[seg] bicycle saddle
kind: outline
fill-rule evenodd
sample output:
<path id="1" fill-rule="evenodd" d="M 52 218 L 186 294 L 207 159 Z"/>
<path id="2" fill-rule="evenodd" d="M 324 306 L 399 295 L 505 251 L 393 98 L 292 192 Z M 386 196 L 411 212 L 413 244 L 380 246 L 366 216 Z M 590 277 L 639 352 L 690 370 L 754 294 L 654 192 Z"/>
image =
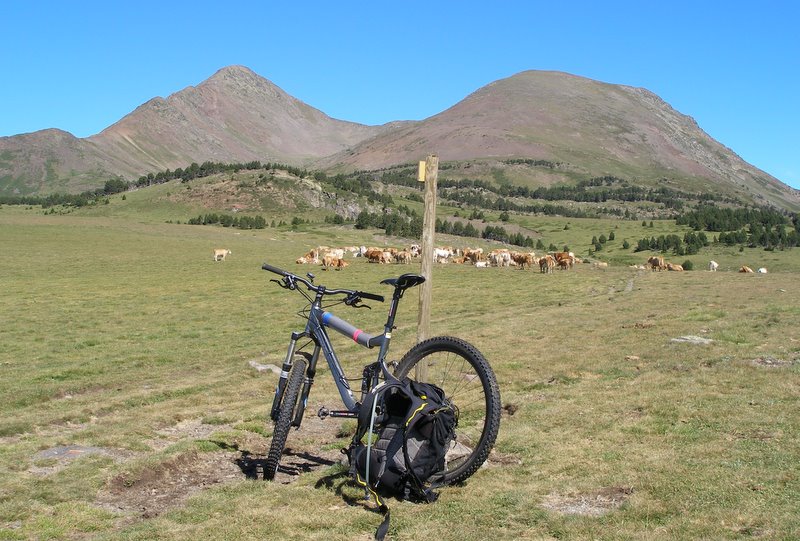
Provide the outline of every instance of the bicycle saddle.
<path id="1" fill-rule="evenodd" d="M 388 278 L 381 281 L 380 283 L 390 285 L 398 289 L 404 290 L 411 287 L 417 286 L 425 281 L 425 277 L 417 274 L 407 273 L 395 278 Z"/>

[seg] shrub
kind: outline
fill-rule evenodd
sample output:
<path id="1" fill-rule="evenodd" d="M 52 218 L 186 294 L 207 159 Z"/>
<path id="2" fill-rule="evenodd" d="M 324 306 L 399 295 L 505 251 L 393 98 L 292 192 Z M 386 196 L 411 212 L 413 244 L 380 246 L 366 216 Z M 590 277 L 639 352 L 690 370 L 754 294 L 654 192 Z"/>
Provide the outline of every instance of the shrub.
<path id="1" fill-rule="evenodd" d="M 687 260 L 683 262 L 682 266 L 685 271 L 689 271 L 693 270 L 693 264 L 691 260 Z"/>

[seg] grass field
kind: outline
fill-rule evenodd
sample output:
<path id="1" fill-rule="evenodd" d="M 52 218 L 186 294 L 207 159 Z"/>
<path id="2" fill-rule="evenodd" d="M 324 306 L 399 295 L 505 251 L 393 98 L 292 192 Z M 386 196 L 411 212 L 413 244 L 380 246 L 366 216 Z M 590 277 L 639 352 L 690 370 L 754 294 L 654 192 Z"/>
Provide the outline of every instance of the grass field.
<path id="1" fill-rule="evenodd" d="M 110 206 L 59 216 L 17 207 L 0 207 L 0 239 L 5 253 L 0 274 L 0 539 L 321 539 L 370 539 L 381 518 L 359 501 L 360 491 L 346 485 L 335 459 L 348 440 L 348 424 L 314 417 L 319 405 L 338 406 L 328 371 L 320 369 L 302 429 L 289 435 L 292 458 L 312 456 L 320 465 L 276 484 L 253 478 L 253 468 L 267 447 L 272 428 L 264 422 L 277 376 L 254 370 L 249 361 L 279 364 L 290 331 L 300 326 L 301 297 L 270 284 L 261 262 L 298 269 L 293 260 L 314 245 L 383 244 L 373 233 L 332 226 L 297 231 L 269 228 L 257 232 L 164 223 L 175 210 L 127 206 L 116 211 Z M 722 262 L 725 272 L 650 273 L 623 264 L 647 259 L 609 246 L 610 268 L 603 270 L 584 265 L 548 276 L 530 271 L 441 266 L 434 270 L 433 333 L 461 336 L 479 347 L 496 370 L 506 411 L 491 462 L 462 486 L 443 488 L 439 501 L 429 506 L 393 501 L 391 539 L 483 540 L 488 539 L 797 539 L 800 535 L 800 330 L 800 251 L 710 250 L 692 258 L 701 270 L 710 257 Z M 614 242 L 635 241 L 641 223 L 587 221 L 551 219 L 528 224 L 570 244 L 620 225 Z M 319 283 L 386 293 L 378 280 L 419 268 L 372 265 L 356 260 L 344 271 L 317 272 Z M 417 300 L 411 292 L 401 307 L 392 349 L 397 358 L 414 342 Z M 379 330 L 386 313 L 380 304 L 371 310 L 335 310 L 364 329 Z M 339 340 L 347 370 L 357 376 L 371 352 Z M 770 267 L 769 275 L 742 275 L 731 270 L 742 264 Z M 225 262 L 212 262 L 211 251 L 220 246 L 233 251 Z M 674 340 L 687 336 L 708 339 L 708 344 Z M 669 224 L 656 222 L 654 230 L 668 232 Z"/>

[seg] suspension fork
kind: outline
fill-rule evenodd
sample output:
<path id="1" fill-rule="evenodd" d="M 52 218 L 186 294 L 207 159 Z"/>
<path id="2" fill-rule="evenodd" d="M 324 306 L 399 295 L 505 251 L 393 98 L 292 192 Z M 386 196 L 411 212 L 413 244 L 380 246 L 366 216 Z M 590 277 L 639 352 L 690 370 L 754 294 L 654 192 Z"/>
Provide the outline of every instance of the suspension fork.
<path id="1" fill-rule="evenodd" d="M 300 427 L 310 391 L 313 384 L 316 371 L 317 361 L 319 357 L 320 347 L 319 345 L 315 345 L 313 352 L 309 358 L 309 363 L 306 372 L 303 388 L 301 392 L 300 399 L 294 418 L 291 424 L 298 428 Z"/>
<path id="2" fill-rule="evenodd" d="M 272 420 L 276 422 L 279 412 L 280 406 L 288 379 L 289 373 L 291 369 L 297 342 L 305 333 L 293 332 L 282 367 L 278 382 L 276 388 L 270 415 Z"/>

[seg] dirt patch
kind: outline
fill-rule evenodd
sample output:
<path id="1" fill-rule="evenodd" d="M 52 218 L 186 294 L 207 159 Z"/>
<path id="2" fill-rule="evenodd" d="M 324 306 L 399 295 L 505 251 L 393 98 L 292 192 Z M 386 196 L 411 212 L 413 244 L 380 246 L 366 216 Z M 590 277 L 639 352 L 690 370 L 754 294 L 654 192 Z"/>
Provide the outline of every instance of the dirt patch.
<path id="1" fill-rule="evenodd" d="M 779 359 L 771 356 L 764 356 L 751 360 L 751 364 L 757 366 L 775 368 L 783 367 L 787 367 L 797 363 L 797 360 L 788 361 Z"/>
<path id="2" fill-rule="evenodd" d="M 490 454 L 484 466 L 513 466 L 522 465 L 523 461 L 518 455 L 506 453 L 501 453 L 493 449 Z"/>
<path id="3" fill-rule="evenodd" d="M 157 437 L 146 442 L 152 448 L 156 450 L 162 450 L 175 443 L 186 440 L 202 440 L 209 439 L 214 432 L 230 429 L 230 425 L 207 424 L 198 419 L 190 419 L 179 422 L 175 425 L 156 431 Z"/>
<path id="4" fill-rule="evenodd" d="M 563 495 L 559 494 L 551 494 L 546 497 L 542 505 L 545 509 L 567 515 L 601 516 L 621 507 L 633 493 L 633 487 L 605 487 L 594 492 Z"/>
<path id="5" fill-rule="evenodd" d="M 655 324 L 651 322 L 637 322 L 633 324 L 624 324 L 623 323 L 622 328 L 649 329 L 655 326 Z"/>
<path id="6" fill-rule="evenodd" d="M 97 504 L 102 508 L 126 515 L 137 515 L 141 518 L 155 517 L 167 510 L 181 506 L 190 497 L 206 489 L 223 484 L 251 479 L 264 479 L 263 472 L 270 440 L 244 431 L 241 437 L 228 438 L 224 441 L 216 441 L 212 433 L 231 429 L 226 425 L 210 425 L 197 420 L 187 420 L 157 432 L 159 437 L 148 442 L 157 451 L 180 441 L 193 440 L 205 440 L 219 446 L 219 451 L 202 452 L 194 451 L 175 456 L 153 465 L 135 467 L 112 478 L 98 495 Z M 275 480 L 284 484 L 296 481 L 300 474 L 331 466 L 343 459 L 339 448 L 347 445 L 347 439 L 339 439 L 335 436 L 340 429 L 340 423 L 321 420 L 315 416 L 307 415 L 301 429 L 290 433 Z"/>
<path id="7" fill-rule="evenodd" d="M 71 461 L 85 456 L 94 455 L 99 455 L 108 456 L 118 461 L 129 459 L 134 453 L 122 450 L 78 445 L 64 445 L 43 450 L 38 452 L 33 456 L 34 464 L 27 470 L 32 474 L 40 476 L 46 476 L 60 471 L 66 467 Z"/>
<path id="8" fill-rule="evenodd" d="M 98 503 L 101 507 L 125 514 L 136 513 L 143 518 L 154 517 L 166 510 L 180 505 L 190 496 L 211 486 L 244 478 L 243 474 L 236 461 L 240 453 L 224 451 L 205 453 L 192 452 L 171 459 L 155 466 L 144 468 L 135 472 L 119 474 L 110 480 L 105 489 L 98 494 Z"/>

